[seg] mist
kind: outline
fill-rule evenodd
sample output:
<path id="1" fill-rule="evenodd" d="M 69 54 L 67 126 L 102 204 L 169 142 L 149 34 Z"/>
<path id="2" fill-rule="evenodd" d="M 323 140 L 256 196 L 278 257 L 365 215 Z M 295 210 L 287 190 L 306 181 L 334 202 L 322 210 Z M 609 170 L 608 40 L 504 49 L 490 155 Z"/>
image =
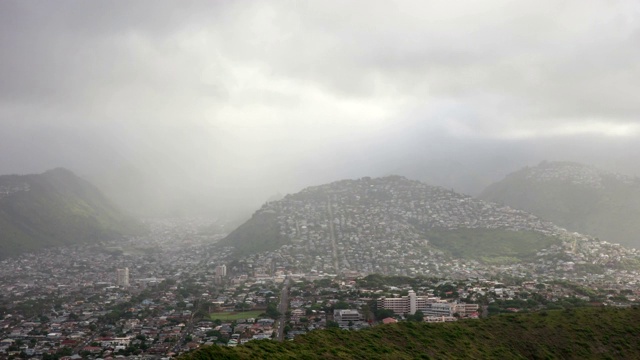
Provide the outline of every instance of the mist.
<path id="1" fill-rule="evenodd" d="M 428 2 L 321 2 L 299 1 L 265 2 L 171 2 L 139 1 L 130 4 L 63 1 L 52 3 L 4 1 L 0 6 L 0 174 L 41 172 L 54 167 L 66 167 L 93 182 L 124 208 L 141 215 L 230 214 L 249 212 L 273 195 L 291 193 L 309 186 L 346 178 L 398 174 L 473 195 L 510 172 L 546 160 L 573 160 L 628 174 L 640 176 L 640 90 L 640 5 L 634 1 L 588 1 L 512 3 L 507 1 L 444 3 Z"/>

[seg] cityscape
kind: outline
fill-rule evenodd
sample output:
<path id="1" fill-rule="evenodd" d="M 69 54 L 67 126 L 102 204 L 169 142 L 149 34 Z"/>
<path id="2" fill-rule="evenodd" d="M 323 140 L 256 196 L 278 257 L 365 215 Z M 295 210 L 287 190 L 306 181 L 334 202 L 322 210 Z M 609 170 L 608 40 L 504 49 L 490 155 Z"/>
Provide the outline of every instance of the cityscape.
<path id="1" fill-rule="evenodd" d="M 487 265 L 474 260 L 454 259 L 443 253 L 424 253 L 422 261 L 432 265 L 423 273 L 411 272 L 410 267 L 419 268 L 419 263 L 407 262 L 407 272 L 367 273 L 345 267 L 336 272 L 315 269 L 314 264 L 287 251 L 296 247 L 284 245 L 280 250 L 234 259 L 232 247 L 212 248 L 210 244 L 224 236 L 202 232 L 209 224 L 202 220 L 174 220 L 147 221 L 152 232 L 147 236 L 131 238 L 125 243 L 109 243 L 54 249 L 0 261 L 0 307 L 2 311 L 0 353 L 5 356 L 68 357 L 112 357 L 118 355 L 137 357 L 173 356 L 210 344 L 236 346 L 252 340 L 273 339 L 290 339 L 313 330 L 335 327 L 354 331 L 386 323 L 411 320 L 417 313 L 425 322 L 444 322 L 479 318 L 502 312 L 524 312 L 593 304 L 623 307 L 638 302 L 640 273 L 636 270 L 620 270 L 609 265 L 636 258 L 636 252 L 617 245 L 574 236 L 539 252 L 531 263 Z M 391 255 L 383 259 L 388 269 L 397 269 L 405 258 Z M 586 265 L 604 264 L 602 272 L 590 273 Z M 333 249 L 325 245 L 326 257 L 330 258 Z"/>

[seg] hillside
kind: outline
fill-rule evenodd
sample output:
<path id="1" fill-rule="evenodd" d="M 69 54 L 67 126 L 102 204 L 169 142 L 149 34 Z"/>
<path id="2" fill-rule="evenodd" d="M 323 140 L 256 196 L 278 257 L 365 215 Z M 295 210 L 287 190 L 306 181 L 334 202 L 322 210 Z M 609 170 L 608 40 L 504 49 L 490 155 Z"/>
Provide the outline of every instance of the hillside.
<path id="1" fill-rule="evenodd" d="M 235 348 L 225 348 L 216 346 L 206 347 L 180 357 L 185 360 L 216 359 L 397 359 L 437 358 L 478 359 L 491 358 L 524 359 L 540 358 L 553 359 L 640 358 L 640 343 L 637 338 L 640 328 L 640 312 L 639 308 L 619 309 L 595 308 L 578 308 L 569 310 L 547 311 L 525 314 L 502 315 L 480 320 L 469 320 L 450 323 L 431 324 L 408 322 L 379 326 L 359 331 L 328 330 L 314 331 L 288 342 L 279 343 L 267 340 L 250 342 Z"/>
<path id="2" fill-rule="evenodd" d="M 589 166 L 567 162 L 543 162 L 537 166 L 525 168 L 509 175 L 505 179 L 490 186 L 478 197 L 482 199 L 503 204 L 532 213 L 539 217 L 553 222 L 568 229 L 597 237 L 603 240 L 636 247 L 640 246 L 640 221 L 640 179 L 605 172 Z"/>
<path id="3" fill-rule="evenodd" d="M 251 219 L 227 236 L 217 245 L 234 247 L 237 257 L 268 252 L 275 252 L 266 258 L 276 258 L 285 266 L 329 272 L 352 270 L 364 273 L 381 273 L 411 275 L 410 268 L 443 271 L 436 263 L 447 263 L 449 259 L 464 259 L 489 263 L 515 263 L 534 260 L 545 249 L 554 248 L 551 252 L 561 254 L 564 240 L 573 243 L 573 235 L 553 224 L 523 211 L 483 201 L 442 188 L 396 176 L 379 178 L 364 178 L 357 180 L 345 180 L 305 189 L 297 194 L 289 195 L 280 200 L 266 203 Z"/>
<path id="4" fill-rule="evenodd" d="M 143 229 L 136 221 L 124 215 L 109 202 L 94 186 L 65 169 L 58 168 L 39 175 L 14 175 L 0 176 L 0 258 L 24 252 L 48 247 L 111 239 L 127 234 L 138 233 Z"/>

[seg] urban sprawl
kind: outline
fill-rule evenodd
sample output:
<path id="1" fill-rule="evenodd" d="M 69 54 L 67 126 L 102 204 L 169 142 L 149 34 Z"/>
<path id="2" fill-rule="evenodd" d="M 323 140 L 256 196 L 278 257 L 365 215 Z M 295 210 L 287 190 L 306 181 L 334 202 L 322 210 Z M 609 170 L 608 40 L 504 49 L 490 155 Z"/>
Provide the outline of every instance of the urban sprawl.
<path id="1" fill-rule="evenodd" d="M 115 358 L 168 358 L 209 344 L 236 346 L 254 340 L 283 341 L 316 329 L 335 328 L 353 331 L 396 321 L 468 321 L 504 312 L 540 311 L 578 306 L 629 306 L 638 301 L 638 255 L 635 250 L 567 231 L 529 214 L 395 177 L 379 179 L 365 179 L 313 188 L 265 205 L 254 217 L 265 211 L 275 216 L 284 244 L 273 250 L 238 257 L 233 247 L 215 244 L 225 235 L 207 232 L 209 223 L 201 220 L 167 219 L 147 221 L 151 233 L 123 241 L 53 249 L 0 261 L 0 356 L 46 359 Z M 527 260 L 491 263 L 471 258 L 457 258 L 433 245 L 418 229 L 478 229 L 530 230 L 560 239 Z"/>

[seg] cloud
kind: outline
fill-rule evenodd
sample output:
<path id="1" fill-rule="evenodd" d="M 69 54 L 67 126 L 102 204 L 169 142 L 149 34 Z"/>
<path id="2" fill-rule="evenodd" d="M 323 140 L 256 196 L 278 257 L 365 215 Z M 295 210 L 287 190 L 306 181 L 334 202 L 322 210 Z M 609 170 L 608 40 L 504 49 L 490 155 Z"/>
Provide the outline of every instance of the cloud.
<path id="1" fill-rule="evenodd" d="M 249 193 L 257 188 L 281 185 L 289 189 L 314 180 L 389 171 L 401 158 L 463 156 L 469 144 L 495 141 L 507 148 L 522 140 L 564 139 L 569 141 L 637 139 L 640 115 L 640 5 L 635 1 L 464 1 L 452 3 L 429 1 L 291 1 L 187 1 L 179 3 L 140 0 L 132 3 L 59 1 L 55 3 L 4 1 L 0 6 L 0 125 L 11 131 L 0 133 L 0 157 L 4 172 L 36 171 L 66 164 L 91 174 L 123 164 L 154 175 L 170 170 L 181 175 L 166 181 L 186 187 L 216 186 L 222 188 L 238 187 Z"/>

